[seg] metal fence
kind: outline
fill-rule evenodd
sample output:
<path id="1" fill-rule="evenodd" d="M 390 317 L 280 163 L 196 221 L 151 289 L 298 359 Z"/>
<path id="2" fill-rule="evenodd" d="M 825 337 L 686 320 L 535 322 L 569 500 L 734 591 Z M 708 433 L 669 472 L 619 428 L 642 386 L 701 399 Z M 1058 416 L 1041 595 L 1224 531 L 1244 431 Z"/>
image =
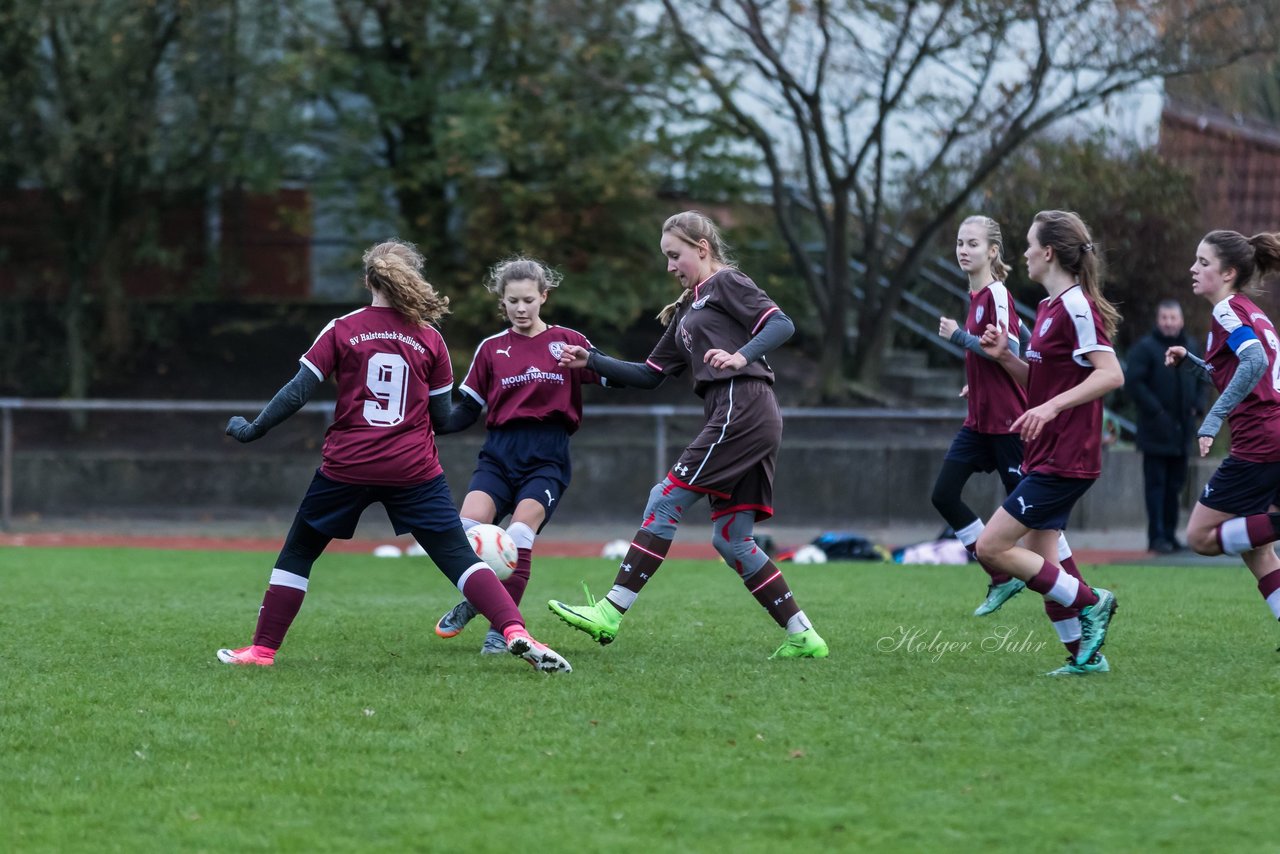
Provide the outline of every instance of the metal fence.
<path id="1" fill-rule="evenodd" d="M 95 412 L 140 413 L 246 414 L 260 411 L 265 402 L 232 400 L 206 401 L 103 399 L 68 400 L 47 399 L 0 398 L 0 526 L 9 529 L 13 521 L 15 434 L 15 416 L 24 412 L 91 413 Z M 887 433 L 900 435 L 909 423 L 913 429 L 933 427 L 939 432 L 957 427 L 964 417 L 963 409 L 945 408 L 823 408 L 783 407 L 782 414 L 789 423 L 807 422 L 818 432 L 875 423 L 888 426 Z M 587 419 L 599 416 L 623 417 L 635 424 L 647 423 L 652 438 L 654 483 L 661 480 L 671 462 L 668 431 L 672 418 L 702 419 L 703 408 L 696 406 L 653 405 L 647 406 L 587 405 L 584 410 Z M 333 417 L 334 403 L 330 401 L 308 403 L 300 414 L 323 417 L 326 421 Z"/>

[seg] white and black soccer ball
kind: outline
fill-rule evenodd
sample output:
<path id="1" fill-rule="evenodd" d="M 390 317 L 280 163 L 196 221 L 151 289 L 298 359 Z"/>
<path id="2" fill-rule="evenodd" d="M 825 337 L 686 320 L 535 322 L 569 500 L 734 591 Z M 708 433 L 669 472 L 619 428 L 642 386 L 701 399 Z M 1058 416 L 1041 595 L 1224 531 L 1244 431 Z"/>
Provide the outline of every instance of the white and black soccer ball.
<path id="1" fill-rule="evenodd" d="M 477 556 L 490 566 L 501 581 L 508 578 L 516 568 L 518 557 L 518 548 L 508 532 L 499 526 L 492 524 L 481 524 L 473 527 L 467 532 L 469 541 Z"/>

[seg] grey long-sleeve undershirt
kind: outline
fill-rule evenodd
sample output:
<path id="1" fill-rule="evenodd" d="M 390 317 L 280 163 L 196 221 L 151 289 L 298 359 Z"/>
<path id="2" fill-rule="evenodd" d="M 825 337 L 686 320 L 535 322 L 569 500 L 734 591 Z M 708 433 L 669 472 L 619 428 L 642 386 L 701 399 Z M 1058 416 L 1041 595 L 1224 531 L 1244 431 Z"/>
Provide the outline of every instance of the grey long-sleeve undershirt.
<path id="1" fill-rule="evenodd" d="M 779 311 L 769 317 L 762 328 L 743 346 L 738 351 L 746 360 L 749 364 L 763 357 L 787 341 L 794 333 L 795 329 L 793 321 L 783 312 Z"/>
<path id="2" fill-rule="evenodd" d="M 444 435 L 465 430 L 477 421 L 482 411 L 483 407 L 478 401 L 464 394 L 459 404 L 454 405 L 450 395 L 441 394 L 432 397 L 429 402 L 429 414 L 434 432 L 438 435 Z"/>
<path id="3" fill-rule="evenodd" d="M 993 359 L 982 348 L 980 344 L 980 337 L 969 333 L 962 326 L 953 331 L 949 339 L 953 343 L 989 360 Z M 1025 324 L 1020 324 L 1018 339 L 1008 341 L 1009 350 L 1017 357 L 1030 341 L 1031 335 Z"/>
<path id="4" fill-rule="evenodd" d="M 299 370 L 297 374 L 282 387 L 251 423 L 241 416 L 235 416 L 230 419 L 225 431 L 230 436 L 243 443 L 254 441 L 298 411 L 307 403 L 320 381 L 312 371 L 304 365 Z"/>
<path id="5" fill-rule="evenodd" d="M 308 367 L 302 366 L 294 377 L 283 386 L 252 422 L 240 416 L 230 418 L 225 433 L 243 443 L 255 441 L 301 409 L 309 400 L 321 381 Z M 462 424 L 454 429 L 463 429 L 475 420 L 474 414 L 466 421 L 470 412 L 465 406 L 454 408 L 448 394 L 440 394 L 429 397 L 428 412 L 434 429 L 438 432 L 448 424 Z M 454 432 L 445 428 L 444 432 Z M 478 405 L 475 414 L 479 413 Z"/>
<path id="6" fill-rule="evenodd" d="M 665 375 L 643 362 L 630 362 L 610 357 L 594 348 L 589 353 L 587 367 L 608 380 L 612 386 L 651 389 L 657 388 L 666 379 Z"/>
<path id="7" fill-rule="evenodd" d="M 665 375 L 643 362 L 631 362 L 612 358 L 594 348 L 590 351 L 587 367 L 618 386 L 646 389 L 657 388 L 665 379 Z M 794 323 L 788 316 L 779 311 L 770 316 L 758 333 L 737 351 L 750 363 L 763 357 L 789 339 L 795 331 Z"/>
<path id="8" fill-rule="evenodd" d="M 1257 384 L 1268 370 L 1268 359 L 1260 341 L 1257 346 L 1249 346 L 1237 352 L 1236 356 L 1240 363 L 1231 379 L 1205 417 L 1197 433 L 1198 436 L 1214 438 L 1220 430 L 1223 422 L 1231 412 Z M 1206 381 L 1210 380 L 1212 369 L 1204 360 L 1188 351 L 1180 367 L 1196 374 Z"/>

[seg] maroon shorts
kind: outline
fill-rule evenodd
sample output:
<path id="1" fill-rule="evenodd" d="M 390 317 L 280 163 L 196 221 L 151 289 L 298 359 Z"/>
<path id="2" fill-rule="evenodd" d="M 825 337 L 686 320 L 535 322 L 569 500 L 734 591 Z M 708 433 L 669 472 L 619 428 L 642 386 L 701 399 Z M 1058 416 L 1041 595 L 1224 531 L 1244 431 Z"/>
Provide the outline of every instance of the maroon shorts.
<path id="1" fill-rule="evenodd" d="M 713 519 L 738 511 L 753 510 L 757 521 L 771 518 L 774 470 L 782 433 L 782 419 L 772 387 L 763 380 L 741 377 L 712 384 L 705 394 L 704 405 L 707 421 L 700 433 L 683 452 L 668 476 L 678 486 L 708 495 Z"/>

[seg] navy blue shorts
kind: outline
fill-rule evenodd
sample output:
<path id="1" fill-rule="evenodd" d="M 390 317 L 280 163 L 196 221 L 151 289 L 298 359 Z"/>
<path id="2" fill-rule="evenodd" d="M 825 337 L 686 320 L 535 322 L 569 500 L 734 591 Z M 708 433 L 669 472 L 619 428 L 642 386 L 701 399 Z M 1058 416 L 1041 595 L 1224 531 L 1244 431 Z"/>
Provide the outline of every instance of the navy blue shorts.
<path id="1" fill-rule="evenodd" d="M 350 539 L 364 510 L 373 503 L 382 503 L 397 535 L 417 531 L 447 531 L 460 526 L 459 514 L 454 504 L 444 474 L 440 475 L 424 483 L 410 486 L 394 486 L 351 484 L 334 481 L 317 471 L 297 512 L 312 527 L 331 538 Z"/>
<path id="2" fill-rule="evenodd" d="M 1002 506 L 1012 516 L 1028 528 L 1035 530 L 1065 530 L 1071 511 L 1078 500 L 1095 483 L 1093 479 L 1069 478 L 1032 472 L 1024 476 Z"/>
<path id="3" fill-rule="evenodd" d="M 1210 509 L 1238 516 L 1266 513 L 1280 498 L 1280 462 L 1250 462 L 1228 456 L 1220 465 L 1201 492 L 1198 502 Z"/>
<path id="4" fill-rule="evenodd" d="M 997 472 L 1005 487 L 1007 493 L 1011 493 L 1023 477 L 1021 466 L 1024 456 L 1023 442 L 1018 434 L 1001 434 L 979 433 L 963 425 L 952 441 L 944 459 L 969 465 L 977 472 Z"/>
<path id="5" fill-rule="evenodd" d="M 545 510 L 544 526 L 550 519 L 572 477 L 569 449 L 569 433 L 558 423 L 524 422 L 513 426 L 490 429 L 478 457 L 476 467 L 469 485 L 469 491 L 481 491 L 492 499 L 496 508 L 495 522 L 509 515 L 522 500 L 533 499 L 542 504 Z"/>

